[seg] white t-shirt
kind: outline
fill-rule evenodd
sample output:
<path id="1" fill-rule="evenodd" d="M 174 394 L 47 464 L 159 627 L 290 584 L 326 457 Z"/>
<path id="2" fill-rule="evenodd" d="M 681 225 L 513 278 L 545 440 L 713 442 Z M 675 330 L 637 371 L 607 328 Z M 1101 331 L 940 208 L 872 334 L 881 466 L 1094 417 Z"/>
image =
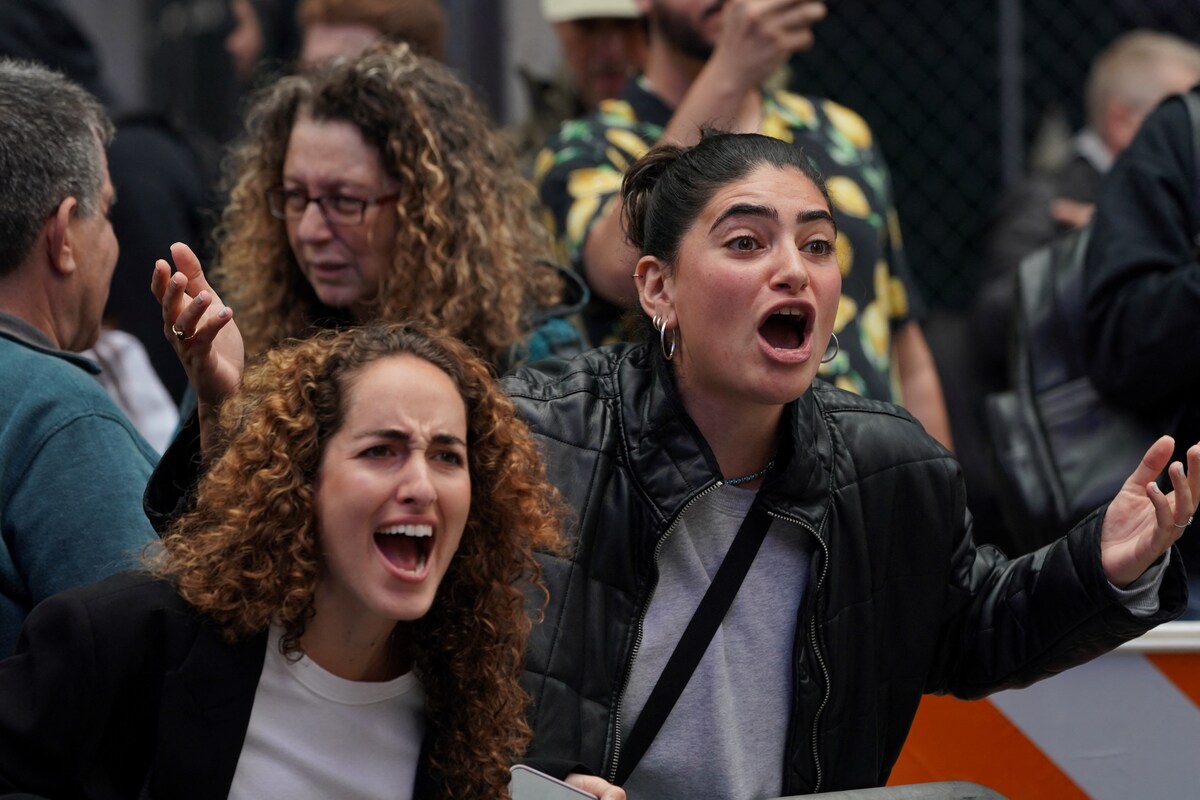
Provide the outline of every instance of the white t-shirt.
<path id="1" fill-rule="evenodd" d="M 246 736 L 229 793 L 230 800 L 329 800 L 355 800 L 411 798 L 424 732 L 424 695 L 420 682 L 411 672 L 387 682 L 355 682 L 335 676 L 305 657 L 292 663 L 279 652 L 281 628 L 271 627 L 263 671 L 258 684 Z"/>

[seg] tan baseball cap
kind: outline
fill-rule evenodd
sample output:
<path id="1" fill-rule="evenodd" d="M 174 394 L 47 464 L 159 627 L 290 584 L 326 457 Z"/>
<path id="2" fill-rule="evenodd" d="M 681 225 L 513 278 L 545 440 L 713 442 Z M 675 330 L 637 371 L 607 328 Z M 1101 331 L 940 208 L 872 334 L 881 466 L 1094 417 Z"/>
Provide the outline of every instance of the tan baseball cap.
<path id="1" fill-rule="evenodd" d="M 603 18 L 607 17 L 634 18 L 640 15 L 633 0 L 542 0 L 541 5 L 543 15 L 550 22 L 568 21 L 589 18 Z"/>

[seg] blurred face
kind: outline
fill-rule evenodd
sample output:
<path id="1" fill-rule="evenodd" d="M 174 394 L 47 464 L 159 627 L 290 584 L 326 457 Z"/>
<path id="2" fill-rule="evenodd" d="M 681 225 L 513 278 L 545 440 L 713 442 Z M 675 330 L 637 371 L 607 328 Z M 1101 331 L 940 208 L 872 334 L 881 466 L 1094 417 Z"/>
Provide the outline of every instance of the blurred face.
<path id="1" fill-rule="evenodd" d="M 673 361 L 682 397 L 691 408 L 697 403 L 726 408 L 749 404 L 781 405 L 800 396 L 812 383 L 833 328 L 841 289 L 841 276 L 835 257 L 836 230 L 826 201 L 812 181 L 796 169 L 762 165 L 742 179 L 716 191 L 682 241 L 674 271 L 664 278 L 662 293 L 649 308 L 643 292 L 643 306 L 649 314 L 661 314 L 676 331 L 680 345 Z M 648 280 L 638 282 L 650 287 L 655 284 Z"/>
<path id="2" fill-rule="evenodd" d="M 630 74 L 641 67 L 644 55 L 645 37 L 641 23 L 638 19 L 616 18 L 592 18 L 554 23 L 559 38 L 564 60 L 573 81 L 580 90 L 587 109 L 592 110 L 600 101 L 617 96 Z"/>
<path id="3" fill-rule="evenodd" d="M 1185 93 L 1200 80 L 1200 76 L 1188 64 L 1165 62 L 1159 66 L 1155 82 L 1149 82 L 1141 87 L 1141 94 L 1135 103 L 1117 96 L 1110 99 L 1099 131 L 1114 156 L 1118 155 L 1129 146 L 1145 119 L 1163 99 L 1174 94 Z"/>
<path id="4" fill-rule="evenodd" d="M 103 314 L 119 252 L 119 247 L 109 216 L 115 197 L 114 189 L 109 177 L 106 156 L 103 156 L 104 179 L 96 212 L 88 216 L 75 215 L 70 222 L 79 286 L 82 293 L 78 328 L 71 341 L 64 343 L 64 349 L 79 351 L 93 347 L 100 332 Z"/>
<path id="5" fill-rule="evenodd" d="M 382 38 L 380 31 L 368 25 L 355 23 L 317 23 L 310 26 L 304 33 L 300 57 L 301 64 L 309 65 L 343 55 L 351 56 L 359 54 L 369 46 Z"/>
<path id="6" fill-rule="evenodd" d="M 329 223 L 317 202 L 310 202 L 300 218 L 286 219 L 287 237 L 301 270 L 323 304 L 348 311 L 353 318 L 363 322 L 368 312 L 364 305 L 378 294 L 381 277 L 392 265 L 397 222 L 394 201 L 367 205 L 362 224 Z M 356 125 L 343 121 L 316 121 L 301 117 L 295 122 L 289 139 L 282 177 L 284 189 L 304 192 L 311 198 L 323 195 L 336 195 L 367 200 L 394 193 L 397 189 L 385 173 L 380 153 L 365 141 Z"/>
<path id="7" fill-rule="evenodd" d="M 467 458 L 466 407 L 452 380 L 441 370 L 416 356 L 400 355 L 378 360 L 361 369 L 349 382 L 343 426 L 327 443 L 314 488 L 314 505 L 323 567 L 315 597 L 316 613 L 359 626 L 376 623 L 389 629 L 397 621 L 414 621 L 427 613 L 461 540 L 472 499 Z"/>
<path id="8" fill-rule="evenodd" d="M 232 0 L 230 7 L 234 25 L 224 42 L 225 48 L 232 60 L 235 74 L 239 81 L 246 82 L 252 77 L 255 65 L 264 50 L 265 43 L 260 22 L 257 14 L 250 0 Z"/>

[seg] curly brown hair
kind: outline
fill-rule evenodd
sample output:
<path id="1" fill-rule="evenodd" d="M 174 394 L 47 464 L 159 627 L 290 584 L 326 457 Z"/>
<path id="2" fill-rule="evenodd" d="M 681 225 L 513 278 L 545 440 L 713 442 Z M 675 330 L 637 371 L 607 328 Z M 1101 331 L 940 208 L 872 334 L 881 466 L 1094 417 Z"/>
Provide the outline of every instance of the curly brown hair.
<path id="1" fill-rule="evenodd" d="M 563 290 L 560 275 L 535 263 L 553 252 L 549 234 L 539 216 L 533 187 L 520 175 L 511 149 L 470 91 L 444 64 L 414 55 L 406 44 L 376 45 L 357 58 L 336 60 L 310 72 L 284 78 L 259 93 L 248 112 L 245 136 L 232 152 L 227 174 L 229 200 L 218 223 L 214 277 L 236 310 L 248 353 L 260 353 L 288 337 L 306 335 L 314 326 L 345 315 L 322 304 L 302 274 L 288 242 L 285 223 L 270 215 L 265 190 L 280 183 L 291 129 L 297 118 L 350 122 L 382 156 L 386 172 L 403 190 L 395 205 L 397 229 L 392 268 L 383 275 L 377 296 L 367 299 L 369 316 L 356 322 L 417 320 L 439 326 L 472 345 L 493 365 L 506 366 L 532 329 L 534 314 L 557 303 Z"/>
<path id="2" fill-rule="evenodd" d="M 411 624 L 414 669 L 426 690 L 433 775 L 450 798 L 496 798 L 508 782 L 508 767 L 520 757 L 531 734 L 525 719 L 527 696 L 518 684 L 531 620 L 525 605 L 525 592 L 545 594 L 533 550 L 561 551 L 561 500 L 547 480 L 533 438 L 483 362 L 458 340 L 422 326 L 374 324 L 287 342 L 246 371 L 240 390 L 222 406 L 221 417 L 229 442 L 198 486 L 194 510 L 180 517 L 148 560 L 152 570 L 174 582 L 183 598 L 220 626 L 228 642 L 235 642 L 279 624 L 285 651 L 295 653 L 313 609 L 321 561 L 313 504 L 313 486 L 326 442 L 340 427 L 352 381 L 365 365 L 390 355 L 412 354 L 440 368 L 455 382 L 466 404 L 472 501 L 461 543 L 428 614 Z"/>

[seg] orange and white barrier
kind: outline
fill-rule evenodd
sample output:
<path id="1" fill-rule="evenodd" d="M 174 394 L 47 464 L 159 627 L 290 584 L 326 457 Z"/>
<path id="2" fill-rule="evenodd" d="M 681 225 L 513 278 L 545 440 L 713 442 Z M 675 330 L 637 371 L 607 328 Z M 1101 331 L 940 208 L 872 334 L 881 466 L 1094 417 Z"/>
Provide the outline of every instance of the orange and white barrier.
<path id="1" fill-rule="evenodd" d="M 1200 798 L 1200 622 L 1171 622 L 1099 659 L 1022 690 L 1003 691 L 981 701 L 967 702 L 945 697 L 925 696 L 889 785 L 958 780 L 982 783 L 1013 800 L 1090 798 L 1104 800 Z"/>

